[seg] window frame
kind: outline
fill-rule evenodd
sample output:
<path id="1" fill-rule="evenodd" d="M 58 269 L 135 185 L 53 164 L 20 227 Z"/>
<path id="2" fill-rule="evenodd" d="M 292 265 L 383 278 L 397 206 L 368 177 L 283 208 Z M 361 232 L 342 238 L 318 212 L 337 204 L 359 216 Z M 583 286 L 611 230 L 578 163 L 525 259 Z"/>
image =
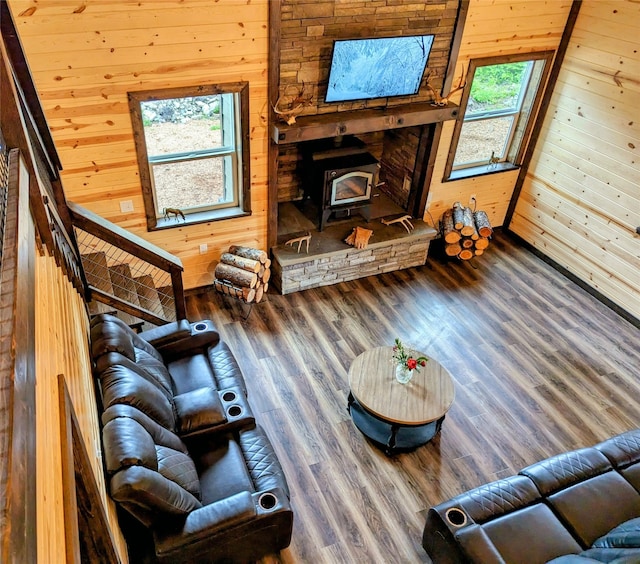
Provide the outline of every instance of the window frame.
<path id="1" fill-rule="evenodd" d="M 462 95 L 451 141 L 444 172 L 443 182 L 451 181 L 518 169 L 522 163 L 531 132 L 546 89 L 555 51 L 540 51 L 473 59 L 469 61 L 466 83 Z M 526 61 L 544 61 L 544 66 L 540 74 L 540 79 L 527 116 L 521 110 L 522 100 L 518 112 L 497 113 L 492 117 L 485 117 L 480 119 L 499 119 L 508 116 L 515 115 L 515 122 L 505 150 L 505 160 L 498 163 L 489 163 L 454 169 L 454 162 L 463 125 L 467 121 L 480 121 L 477 119 L 464 120 L 476 69 L 480 67 L 519 62 Z M 517 151 L 513 151 L 512 146 L 516 131 L 521 125 L 523 116 L 526 120 Z M 521 99 L 531 96 L 531 72 L 525 90 Z"/>
<path id="2" fill-rule="evenodd" d="M 148 231 L 173 228 L 189 225 L 246 216 L 251 215 L 250 187 L 251 183 L 249 169 L 250 158 L 249 147 L 249 91 L 248 82 L 235 82 L 129 92 L 128 97 L 144 206 Z M 205 208 L 185 214 L 185 221 L 177 221 L 173 218 L 169 219 L 156 216 L 155 191 L 152 168 L 158 159 L 150 160 L 147 148 L 141 106 L 141 102 L 212 95 L 233 94 L 238 106 L 235 110 L 239 119 L 234 120 L 235 149 L 233 153 L 238 161 L 233 173 L 235 177 L 238 170 L 242 179 L 233 178 L 235 205 L 209 209 Z M 179 158 L 176 162 L 185 162 L 203 157 L 194 150 L 192 159 Z M 225 163 L 226 152 L 219 157 L 223 159 L 223 168 L 228 167 Z M 171 162 L 171 155 L 165 155 L 167 162 Z M 215 154 L 215 150 L 207 151 Z"/>

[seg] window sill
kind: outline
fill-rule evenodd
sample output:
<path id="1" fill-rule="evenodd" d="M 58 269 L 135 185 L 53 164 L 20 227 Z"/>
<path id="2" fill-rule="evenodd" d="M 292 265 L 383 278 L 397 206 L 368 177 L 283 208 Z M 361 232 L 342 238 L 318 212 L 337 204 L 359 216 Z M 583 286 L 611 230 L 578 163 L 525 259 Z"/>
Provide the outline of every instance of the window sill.
<path id="1" fill-rule="evenodd" d="M 184 221 L 180 218 L 172 217 L 168 219 L 163 217 L 158 219 L 155 226 L 149 226 L 148 230 L 152 231 L 176 228 L 192 225 L 237 218 L 251 216 L 251 211 L 246 211 L 239 207 L 235 207 L 187 214 Z"/>
<path id="2" fill-rule="evenodd" d="M 506 162 L 508 163 L 499 163 L 495 165 L 486 165 L 456 170 L 451 172 L 449 176 L 443 181 L 453 181 L 491 174 L 515 170 L 519 169 L 519 166 Z"/>

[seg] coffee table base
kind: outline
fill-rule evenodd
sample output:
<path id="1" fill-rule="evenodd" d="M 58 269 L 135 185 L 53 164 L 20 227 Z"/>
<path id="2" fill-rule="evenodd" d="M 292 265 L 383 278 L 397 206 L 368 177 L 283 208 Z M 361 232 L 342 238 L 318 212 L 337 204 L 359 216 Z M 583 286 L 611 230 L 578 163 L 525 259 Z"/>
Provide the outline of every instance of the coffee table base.
<path id="1" fill-rule="evenodd" d="M 349 393 L 347 408 L 356 427 L 367 437 L 381 448 L 389 456 L 398 452 L 409 451 L 427 443 L 440 431 L 444 416 L 437 420 L 423 425 L 404 425 L 388 422 L 378 417 L 367 410 Z"/>

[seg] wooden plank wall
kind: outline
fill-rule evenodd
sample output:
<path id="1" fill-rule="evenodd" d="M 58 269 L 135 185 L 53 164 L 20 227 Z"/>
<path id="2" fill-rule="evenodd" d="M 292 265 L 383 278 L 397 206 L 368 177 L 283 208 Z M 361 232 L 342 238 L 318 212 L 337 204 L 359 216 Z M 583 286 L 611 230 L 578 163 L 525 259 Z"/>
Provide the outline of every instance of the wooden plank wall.
<path id="1" fill-rule="evenodd" d="M 263 249 L 266 244 L 267 212 L 267 128 L 268 0 L 225 0 L 219 3 L 208 0 L 153 0 L 149 1 L 109 0 L 38 2 L 34 0 L 9 0 L 10 5 L 23 45 L 64 169 L 62 176 L 68 199 L 76 202 L 180 257 L 185 267 L 185 288 L 210 284 L 213 278 L 212 271 L 221 253 L 233 242 Z M 250 105 L 252 216 L 151 233 L 147 232 L 127 98 L 128 91 L 247 80 L 250 84 Z M 122 215 L 119 204 L 123 200 L 133 200 L 134 212 Z M 208 252 L 200 255 L 199 245 L 208 244 Z"/>
<path id="2" fill-rule="evenodd" d="M 584 0 L 575 27 L 538 145 L 515 210 L 510 229 L 640 320 L 640 268 L 639 237 L 634 231 L 640 224 L 640 123 L 637 116 L 640 103 L 640 53 L 638 49 L 638 31 L 640 24 L 640 4 L 629 0 Z"/>
<path id="3" fill-rule="evenodd" d="M 456 68 L 455 87 L 459 84 L 461 69 L 468 70 L 469 59 L 527 52 L 553 50 L 558 47 L 571 5 L 571 0 L 471 0 Z M 510 171 L 451 182 L 442 182 L 443 174 L 455 122 L 448 121 L 444 125 L 427 202 L 428 209 L 436 221 L 441 217 L 442 213 L 456 201 L 468 204 L 471 195 L 476 193 L 478 208 L 486 210 L 493 225 L 502 226 L 519 171 Z M 461 97 L 459 92 L 451 100 L 458 103 Z"/>
<path id="4" fill-rule="evenodd" d="M 117 549 L 123 562 L 127 561 L 125 542 L 119 532 L 114 504 L 107 495 L 102 463 L 99 421 L 89 355 L 88 319 L 82 297 L 77 293 L 51 256 L 43 255 L 36 260 L 36 348 L 37 352 L 36 373 L 36 427 L 37 431 L 36 452 L 37 465 L 36 480 L 37 504 L 38 562 L 66 562 L 62 467 L 61 456 L 62 451 L 57 376 L 62 373 L 65 378 L 93 469 L 113 535 L 118 543 Z"/>

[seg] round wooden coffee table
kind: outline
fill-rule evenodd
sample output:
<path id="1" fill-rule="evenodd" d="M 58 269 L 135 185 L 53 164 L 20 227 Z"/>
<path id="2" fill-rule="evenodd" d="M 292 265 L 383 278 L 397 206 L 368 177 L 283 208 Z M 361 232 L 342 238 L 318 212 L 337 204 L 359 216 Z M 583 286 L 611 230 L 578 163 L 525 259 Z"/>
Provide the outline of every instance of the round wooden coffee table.
<path id="1" fill-rule="evenodd" d="M 349 370 L 349 380 L 350 392 L 348 400 L 348 409 L 355 424 L 362 433 L 383 448 L 388 455 L 398 451 L 410 450 L 426 443 L 438 433 L 455 396 L 454 382 L 448 372 L 435 360 L 430 358 L 426 365 L 415 372 L 411 381 L 406 384 L 399 383 L 395 377 L 395 366 L 392 360 L 392 346 L 373 348 L 360 354 L 353 362 Z"/>

